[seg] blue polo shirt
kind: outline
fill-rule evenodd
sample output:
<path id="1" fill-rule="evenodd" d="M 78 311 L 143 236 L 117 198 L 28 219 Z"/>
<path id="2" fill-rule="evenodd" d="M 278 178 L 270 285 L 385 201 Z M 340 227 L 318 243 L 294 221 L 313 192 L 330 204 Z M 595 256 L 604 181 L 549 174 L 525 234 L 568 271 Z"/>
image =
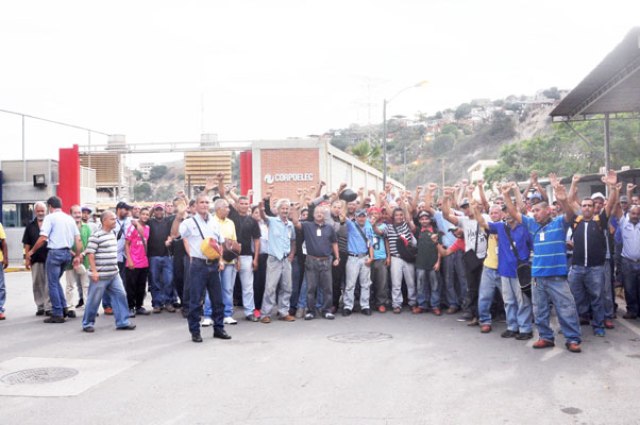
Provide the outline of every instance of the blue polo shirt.
<path id="1" fill-rule="evenodd" d="M 508 224 L 501 222 L 489 222 L 489 234 L 498 234 L 498 274 L 504 277 L 517 278 L 517 267 L 518 263 L 505 229 Z M 524 261 L 528 260 L 531 248 L 529 232 L 524 225 L 518 224 L 515 228 L 511 229 L 510 233 L 520 260 Z"/>
<path id="2" fill-rule="evenodd" d="M 359 229 L 358 231 L 359 226 L 355 221 L 347 220 L 348 238 L 347 237 L 348 253 L 359 255 L 368 253 L 369 247 L 371 246 L 373 239 L 373 230 L 368 220 L 365 223 L 364 228 L 360 228 L 367 239 L 366 242 L 361 233 Z"/>
<path id="3" fill-rule="evenodd" d="M 533 242 L 532 277 L 541 277 L 564 276 L 568 274 L 567 266 L 566 247 L 566 232 L 570 225 L 564 221 L 564 216 L 557 217 L 543 226 L 537 223 L 534 218 L 522 214 L 522 223 L 527 227 Z"/>
<path id="4" fill-rule="evenodd" d="M 436 211 L 434 217 L 436 223 L 439 231 L 443 233 L 442 238 L 442 243 L 445 248 L 448 248 L 456 242 L 456 238 L 452 233 L 447 230 L 451 229 L 455 229 L 456 227 L 455 225 L 445 219 L 441 211 Z"/>
<path id="5" fill-rule="evenodd" d="M 291 221 L 284 222 L 278 217 L 268 217 L 266 219 L 266 223 L 269 229 L 269 239 L 268 254 L 273 256 L 280 260 L 284 259 L 290 253 L 291 247 L 291 241 L 295 241 L 295 232 L 294 227 Z"/>

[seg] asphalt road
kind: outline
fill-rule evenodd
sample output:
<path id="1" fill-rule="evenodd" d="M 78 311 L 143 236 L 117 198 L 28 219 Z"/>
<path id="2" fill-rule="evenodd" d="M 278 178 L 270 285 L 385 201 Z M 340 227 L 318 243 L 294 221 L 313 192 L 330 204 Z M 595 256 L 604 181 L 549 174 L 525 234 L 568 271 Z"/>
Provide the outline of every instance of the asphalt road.
<path id="1" fill-rule="evenodd" d="M 616 320 L 616 330 L 607 331 L 606 338 L 596 338 L 584 327 L 583 354 L 568 353 L 559 335 L 556 348 L 538 351 L 531 348 L 532 340 L 524 342 L 499 337 L 506 325 L 496 324 L 492 333 L 485 335 L 450 316 L 379 314 L 305 322 L 260 324 L 243 321 L 226 329 L 234 337 L 230 342 L 211 338 L 212 328 L 203 329 L 204 344 L 192 344 L 185 320 L 177 314 L 165 313 L 134 319 L 138 329 L 130 332 L 114 331 L 114 318 L 102 315 L 98 318 L 94 335 L 81 332 L 80 317 L 58 325 L 45 325 L 34 313 L 29 273 L 10 273 L 6 276 L 8 293 L 7 320 L 0 322 L 0 395 L 19 389 L 41 396 L 0 396 L 0 425 L 9 424 L 299 424 L 629 424 L 640 423 L 637 407 L 640 376 L 640 321 Z M 29 370 L 40 363 L 43 368 L 52 362 L 80 372 L 76 377 L 55 383 L 7 384 L 7 365 Z M 87 368 L 91 360 L 98 365 L 92 371 Z M 55 396 L 76 390 L 78 395 Z"/>

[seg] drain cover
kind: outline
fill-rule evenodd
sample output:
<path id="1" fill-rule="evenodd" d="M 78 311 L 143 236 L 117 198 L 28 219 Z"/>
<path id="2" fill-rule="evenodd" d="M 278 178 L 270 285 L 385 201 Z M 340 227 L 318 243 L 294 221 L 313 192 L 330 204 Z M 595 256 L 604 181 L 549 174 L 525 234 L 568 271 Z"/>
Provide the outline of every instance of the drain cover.
<path id="1" fill-rule="evenodd" d="M 55 382 L 71 378 L 75 376 L 79 373 L 76 369 L 60 367 L 47 367 L 45 368 L 35 368 L 22 370 L 4 375 L 0 379 L 4 383 L 11 385 L 32 384 L 39 384 Z"/>
<path id="2" fill-rule="evenodd" d="M 348 333 L 344 333 L 332 335 L 327 338 L 333 342 L 344 343 L 354 343 L 377 342 L 384 341 L 392 339 L 392 336 L 388 334 L 377 332 L 352 332 Z"/>

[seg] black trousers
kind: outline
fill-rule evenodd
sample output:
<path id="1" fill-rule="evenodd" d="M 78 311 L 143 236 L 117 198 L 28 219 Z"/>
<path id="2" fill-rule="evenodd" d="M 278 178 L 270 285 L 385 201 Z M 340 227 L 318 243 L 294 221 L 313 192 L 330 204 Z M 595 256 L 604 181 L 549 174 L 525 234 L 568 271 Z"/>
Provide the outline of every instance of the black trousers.
<path id="1" fill-rule="evenodd" d="M 266 277 L 266 273 L 268 254 L 259 254 L 258 263 L 258 270 L 254 272 L 254 300 L 256 310 L 261 310 L 263 297 L 264 296 Z"/>
<path id="2" fill-rule="evenodd" d="M 129 309 L 136 309 L 142 307 L 146 293 L 146 286 L 149 269 L 148 267 L 146 268 L 136 268 L 132 269 L 128 268 L 126 270 L 126 290 Z"/>
<path id="3" fill-rule="evenodd" d="M 467 294 L 464 304 L 464 310 L 471 313 L 474 317 L 478 317 L 478 303 L 479 289 L 483 268 L 483 266 L 477 267 L 471 271 L 465 264 L 465 269 L 467 280 L 468 287 Z"/>
<path id="4" fill-rule="evenodd" d="M 339 301 L 342 293 L 342 289 L 344 285 L 346 273 L 346 265 L 348 258 L 348 252 L 340 252 L 340 261 L 338 266 L 332 268 L 332 287 L 333 303 L 333 307 L 337 309 L 339 308 Z"/>

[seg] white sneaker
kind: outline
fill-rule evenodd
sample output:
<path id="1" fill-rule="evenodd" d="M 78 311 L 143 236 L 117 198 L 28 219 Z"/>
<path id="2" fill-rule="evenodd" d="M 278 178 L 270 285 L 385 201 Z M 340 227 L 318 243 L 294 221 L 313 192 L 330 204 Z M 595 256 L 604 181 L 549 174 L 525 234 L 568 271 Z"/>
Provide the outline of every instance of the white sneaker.
<path id="1" fill-rule="evenodd" d="M 209 317 L 207 317 L 203 319 L 201 323 L 201 326 L 204 327 L 212 326 L 213 324 L 213 320 Z"/>
<path id="2" fill-rule="evenodd" d="M 225 317 L 223 321 L 224 324 L 233 325 L 237 324 L 238 322 L 232 317 Z"/>

